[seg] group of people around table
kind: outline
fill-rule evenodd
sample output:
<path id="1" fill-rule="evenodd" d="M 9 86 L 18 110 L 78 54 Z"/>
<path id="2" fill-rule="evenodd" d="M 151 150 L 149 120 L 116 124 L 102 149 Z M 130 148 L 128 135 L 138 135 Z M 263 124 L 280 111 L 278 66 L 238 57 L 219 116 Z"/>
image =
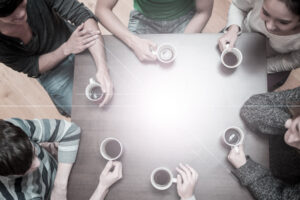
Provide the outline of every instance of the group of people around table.
<path id="1" fill-rule="evenodd" d="M 140 61 L 155 61 L 156 57 L 151 51 L 158 46 L 152 41 L 140 38 L 138 34 L 179 33 L 200 33 L 207 23 L 212 13 L 214 0 L 133 0 L 134 9 L 130 14 L 128 27 L 124 26 L 112 11 L 118 0 L 97 0 L 95 14 L 76 0 L 0 0 L 0 61 L 12 69 L 37 79 L 47 92 L 61 114 L 71 117 L 72 92 L 74 68 L 74 55 L 88 49 L 93 57 L 97 70 L 95 75 L 105 94 L 104 100 L 98 105 L 101 107 L 108 103 L 113 95 L 113 83 L 106 63 L 103 39 L 98 26 L 99 22 L 129 47 Z M 67 188 L 69 175 L 76 157 L 80 139 L 80 129 L 76 124 L 61 120 L 40 119 L 26 120 L 13 118 L 0 121 L 0 199 L 13 200 L 43 199 L 62 200 L 67 198 Z M 269 135 L 270 169 L 263 167 L 244 154 L 243 146 L 239 152 L 231 150 L 227 158 L 234 168 L 233 172 L 243 185 L 247 187 L 256 200 L 300 200 L 300 86 L 290 90 L 254 95 L 242 106 L 240 114 L 247 127 L 255 133 Z M 219 48 L 221 52 L 229 43 L 229 48 L 233 48 L 241 32 L 257 32 L 267 37 L 267 70 L 269 74 L 287 72 L 300 67 L 300 0 L 232 0 L 228 16 L 228 22 L 223 35 L 219 40 Z M 99 183 L 90 199 L 104 199 L 110 186 L 122 178 L 122 164 L 117 161 L 108 161 L 99 178 Z M 194 190 L 198 177 L 197 171 L 188 165 L 179 164 L 177 190 L 182 200 L 195 199 Z"/>

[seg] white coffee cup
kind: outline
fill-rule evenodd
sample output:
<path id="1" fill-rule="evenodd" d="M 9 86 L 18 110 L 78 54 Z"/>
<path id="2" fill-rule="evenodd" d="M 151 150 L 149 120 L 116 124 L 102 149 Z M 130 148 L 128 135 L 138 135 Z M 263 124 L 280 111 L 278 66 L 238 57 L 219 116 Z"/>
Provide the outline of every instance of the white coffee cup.
<path id="1" fill-rule="evenodd" d="M 238 127 L 232 126 L 233 127 L 229 127 L 224 131 L 223 136 L 223 140 L 225 143 L 226 144 L 232 148 L 238 153 L 239 151 L 239 145 L 241 145 L 243 143 L 244 139 L 244 134 L 242 130 Z"/>
<path id="2" fill-rule="evenodd" d="M 169 188 L 170 188 L 173 183 L 177 183 L 177 179 L 173 177 L 171 170 L 165 167 L 159 167 L 155 169 L 154 169 L 151 174 L 150 179 L 152 186 L 158 190 L 165 190 Z M 166 177 L 161 177 L 164 176 Z M 160 178 L 161 180 L 158 179 Z"/>
<path id="3" fill-rule="evenodd" d="M 122 155 L 123 151 L 123 146 L 121 142 L 118 139 L 110 137 L 108 138 L 106 138 L 101 142 L 100 147 L 100 152 L 103 158 L 104 158 L 107 160 L 116 160 Z"/>
<path id="4" fill-rule="evenodd" d="M 165 63 L 169 63 L 173 62 L 176 58 L 176 51 L 175 47 L 170 44 L 165 43 L 160 45 L 159 45 L 156 51 L 152 51 L 153 54 L 156 55 L 157 58 L 160 62 Z"/>
<path id="5" fill-rule="evenodd" d="M 226 48 L 223 51 L 221 55 L 221 61 L 224 66 L 231 69 L 238 67 L 242 62 L 243 58 L 243 56 L 240 50 L 236 48 L 231 48 L 233 49 L 229 50 L 229 44 L 226 44 Z"/>
<path id="6" fill-rule="evenodd" d="M 85 94 L 87 98 L 91 101 L 100 101 L 104 96 L 104 92 L 102 90 L 101 85 L 92 78 L 89 79 L 89 84 L 87 86 L 85 90 Z"/>

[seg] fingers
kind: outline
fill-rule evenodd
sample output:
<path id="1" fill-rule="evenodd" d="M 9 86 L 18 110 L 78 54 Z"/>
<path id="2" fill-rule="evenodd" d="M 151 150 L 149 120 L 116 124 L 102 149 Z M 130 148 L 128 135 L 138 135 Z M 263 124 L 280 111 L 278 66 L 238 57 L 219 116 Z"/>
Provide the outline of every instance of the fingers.
<path id="1" fill-rule="evenodd" d="M 176 166 L 176 171 L 179 173 L 182 178 L 183 182 L 187 182 L 188 180 L 186 173 L 181 169 L 177 167 Z"/>
<path id="2" fill-rule="evenodd" d="M 290 128 L 293 133 L 298 133 L 299 131 L 300 118 L 297 118 L 293 120 L 291 124 Z"/>
<path id="3" fill-rule="evenodd" d="M 122 163 L 118 161 L 114 161 L 113 164 L 113 165 L 115 168 L 114 167 L 114 172 L 117 176 L 118 179 L 122 178 Z"/>
<path id="4" fill-rule="evenodd" d="M 75 32 L 79 32 L 83 30 L 84 26 L 84 23 L 82 23 L 82 24 L 78 26 L 75 30 Z"/>
<path id="5" fill-rule="evenodd" d="M 190 166 L 187 164 L 186 166 L 188 167 L 192 174 L 192 178 L 196 181 L 198 178 L 198 173 L 195 171 L 197 170 L 195 170 Z"/>
<path id="6" fill-rule="evenodd" d="M 224 37 L 224 36 L 220 38 L 219 41 L 219 48 L 221 52 L 225 49 L 226 45 L 226 39 Z"/>
<path id="7" fill-rule="evenodd" d="M 109 173 L 109 172 L 113 166 L 113 162 L 112 161 L 108 161 L 105 167 L 102 172 L 102 174 L 106 174 L 105 175 Z"/>
<path id="8" fill-rule="evenodd" d="M 289 129 L 291 127 L 292 123 L 292 119 L 288 119 L 285 123 L 285 128 Z"/>
<path id="9" fill-rule="evenodd" d="M 178 191 L 180 187 L 181 189 L 183 182 L 182 184 L 182 179 L 181 175 L 178 174 L 177 177 L 177 187 Z"/>
<path id="10" fill-rule="evenodd" d="M 190 180 L 192 177 L 192 173 L 189 168 L 185 165 L 184 166 L 181 162 L 180 165 L 179 165 L 183 171 L 184 171 L 186 175 L 188 180 Z"/>

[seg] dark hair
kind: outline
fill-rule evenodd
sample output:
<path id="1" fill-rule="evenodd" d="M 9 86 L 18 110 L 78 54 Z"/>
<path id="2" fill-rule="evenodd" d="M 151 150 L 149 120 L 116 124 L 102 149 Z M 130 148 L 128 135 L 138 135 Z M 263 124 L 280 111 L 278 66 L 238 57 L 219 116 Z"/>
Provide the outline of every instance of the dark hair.
<path id="1" fill-rule="evenodd" d="M 6 17 L 13 13 L 18 6 L 24 1 L 22 0 L 0 0 L 0 17 Z"/>
<path id="2" fill-rule="evenodd" d="M 298 0 L 280 0 L 278 1 L 284 2 L 288 9 L 294 14 L 300 16 L 300 1 Z"/>
<path id="3" fill-rule="evenodd" d="M 17 175 L 23 175 L 31 166 L 34 154 L 32 145 L 28 137 L 22 129 L 16 126 L 9 122 L 0 119 L 0 176 Z"/>

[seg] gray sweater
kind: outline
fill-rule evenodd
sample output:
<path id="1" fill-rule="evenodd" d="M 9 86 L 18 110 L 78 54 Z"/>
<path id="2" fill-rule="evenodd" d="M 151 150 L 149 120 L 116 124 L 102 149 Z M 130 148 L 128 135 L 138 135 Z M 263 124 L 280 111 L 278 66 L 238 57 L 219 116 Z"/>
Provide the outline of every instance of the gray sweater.
<path id="1" fill-rule="evenodd" d="M 288 107 L 287 106 L 300 101 L 300 87 L 292 90 L 262 94 L 252 96 L 243 106 L 240 113 L 243 120 L 246 124 L 253 132 L 270 135 L 269 141 L 270 163 L 270 170 L 255 162 L 249 157 L 248 157 L 245 165 L 233 172 L 239 179 L 242 185 L 246 186 L 256 199 L 261 200 L 300 200 L 300 155 L 299 151 L 285 144 L 283 137 L 286 130 L 284 126 L 285 121 L 291 117 Z"/>

